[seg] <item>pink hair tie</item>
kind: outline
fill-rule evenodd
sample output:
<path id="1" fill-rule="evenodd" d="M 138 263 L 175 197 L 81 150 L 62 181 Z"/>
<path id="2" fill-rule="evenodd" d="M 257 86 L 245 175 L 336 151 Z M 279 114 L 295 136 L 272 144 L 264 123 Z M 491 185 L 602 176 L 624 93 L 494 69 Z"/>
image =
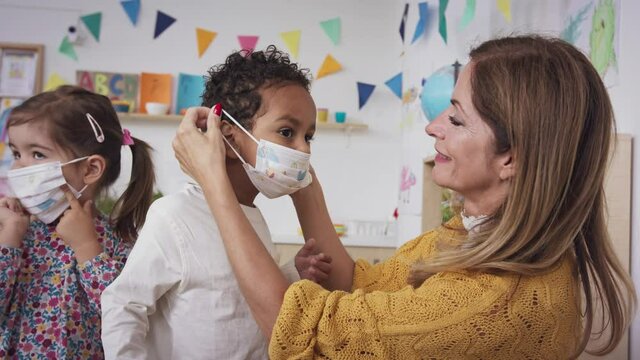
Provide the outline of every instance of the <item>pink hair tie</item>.
<path id="1" fill-rule="evenodd" d="M 129 130 L 125 128 L 123 128 L 123 135 L 122 144 L 125 145 L 129 146 L 134 145 L 134 143 L 133 139 Z"/>

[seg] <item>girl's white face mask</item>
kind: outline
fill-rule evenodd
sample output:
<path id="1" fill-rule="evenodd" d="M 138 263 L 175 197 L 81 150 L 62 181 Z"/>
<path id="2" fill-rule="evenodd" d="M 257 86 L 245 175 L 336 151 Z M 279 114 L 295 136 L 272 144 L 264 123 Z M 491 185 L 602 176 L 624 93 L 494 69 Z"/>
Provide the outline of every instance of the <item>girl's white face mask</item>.
<path id="1" fill-rule="evenodd" d="M 7 175 L 9 185 L 15 197 L 18 198 L 23 207 L 31 214 L 35 216 L 44 223 L 49 224 L 56 220 L 69 206 L 61 186 L 66 184 L 75 196 L 79 198 L 88 185 L 86 185 L 79 191 L 75 190 L 71 185 L 66 182 L 62 170 L 62 166 L 85 160 L 88 156 L 69 161 L 65 163 L 58 161 L 34 165 L 18 169 L 10 170 Z"/>
<path id="2" fill-rule="evenodd" d="M 310 154 L 306 153 L 267 141 L 263 139 L 259 141 L 251 134 L 236 120 L 224 110 L 222 110 L 226 116 L 230 119 L 254 141 L 258 144 L 256 158 L 256 164 L 254 168 L 241 157 L 240 155 L 223 136 L 224 140 L 243 163 L 243 167 L 252 183 L 262 194 L 271 199 L 291 194 L 309 185 L 312 181 L 312 177 L 309 172 Z"/>

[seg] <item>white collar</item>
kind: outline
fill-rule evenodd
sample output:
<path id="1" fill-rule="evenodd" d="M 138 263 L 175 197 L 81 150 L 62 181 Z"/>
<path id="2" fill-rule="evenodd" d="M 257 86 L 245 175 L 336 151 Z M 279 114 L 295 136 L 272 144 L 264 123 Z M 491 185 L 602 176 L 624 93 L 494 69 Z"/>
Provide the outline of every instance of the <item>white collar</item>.
<path id="1" fill-rule="evenodd" d="M 464 228 L 469 232 L 475 228 L 474 232 L 479 231 L 476 227 L 484 222 L 488 217 L 488 215 L 470 216 L 466 216 L 462 210 L 461 215 L 461 217 Z"/>

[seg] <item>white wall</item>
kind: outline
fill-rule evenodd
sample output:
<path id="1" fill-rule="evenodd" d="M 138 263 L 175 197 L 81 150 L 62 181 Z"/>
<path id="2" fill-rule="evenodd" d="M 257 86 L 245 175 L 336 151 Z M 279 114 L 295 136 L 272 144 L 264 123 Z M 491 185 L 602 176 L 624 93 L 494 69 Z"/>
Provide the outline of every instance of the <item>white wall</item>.
<path id="1" fill-rule="evenodd" d="M 323 184 L 330 210 L 335 221 L 354 219 L 371 220 L 386 220 L 396 207 L 399 151 L 399 101 L 383 84 L 400 70 L 400 45 L 397 30 L 400 9 L 391 1 L 380 0 L 344 1 L 337 0 L 313 1 L 272 0 L 267 2 L 242 0 L 238 1 L 143 1 L 138 26 L 133 28 L 118 1 L 58 0 L 54 3 L 30 0 L 8 0 L 0 2 L 0 41 L 42 43 L 46 45 L 45 78 L 54 71 L 74 82 L 76 69 L 103 71 L 187 73 L 202 74 L 212 65 L 223 61 L 230 52 L 239 49 L 236 35 L 259 35 L 258 49 L 274 44 L 286 50 L 278 34 L 292 30 L 302 30 L 299 62 L 316 74 L 326 54 L 331 53 L 342 65 L 345 71 L 313 82 L 312 93 L 318 107 L 327 107 L 332 111 L 347 111 L 349 120 L 368 123 L 369 131 L 348 136 L 341 132 L 319 131 L 314 142 L 312 162 Z M 176 191 L 185 179 L 181 174 L 169 145 L 176 124 L 162 123 L 125 123 L 133 135 L 149 141 L 155 148 L 159 189 L 165 193 Z M 92 39 L 84 27 L 80 26 L 86 38 L 84 44 L 76 47 L 78 63 L 56 52 L 68 26 L 77 24 L 79 16 L 102 11 L 102 31 L 99 43 Z M 289 198 L 268 201 L 260 196 L 258 203 L 269 223 L 273 234 L 295 234 L 298 226 Z M 195 33 L 196 26 L 218 32 L 218 36 L 202 58 L 198 60 Z M 337 16 L 342 19 L 342 42 L 334 47 L 318 23 Z M 156 9 L 178 19 L 159 39 L 153 40 Z M 358 111 L 356 80 L 379 85 L 362 111 Z"/>

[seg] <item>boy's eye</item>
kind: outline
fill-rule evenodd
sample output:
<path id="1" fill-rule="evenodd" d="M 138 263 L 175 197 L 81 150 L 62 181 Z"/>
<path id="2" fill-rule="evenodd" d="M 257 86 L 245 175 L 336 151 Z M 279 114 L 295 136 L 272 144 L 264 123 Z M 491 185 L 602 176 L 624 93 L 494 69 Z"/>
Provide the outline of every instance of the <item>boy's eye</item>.
<path id="1" fill-rule="evenodd" d="M 20 158 L 20 153 L 16 151 L 13 151 L 12 153 L 14 161 L 15 160 L 19 160 Z"/>
<path id="2" fill-rule="evenodd" d="M 312 135 L 306 135 L 305 137 L 305 141 L 308 143 L 312 142 L 314 140 L 314 136 Z"/>
<path id="3" fill-rule="evenodd" d="M 279 130 L 279 134 L 283 136 L 284 137 L 288 138 L 292 137 L 293 133 L 292 129 L 288 128 L 284 128 Z"/>
<path id="4" fill-rule="evenodd" d="M 34 152 L 33 153 L 33 158 L 37 160 L 41 160 L 45 158 L 45 156 L 41 153 L 36 151 Z"/>

